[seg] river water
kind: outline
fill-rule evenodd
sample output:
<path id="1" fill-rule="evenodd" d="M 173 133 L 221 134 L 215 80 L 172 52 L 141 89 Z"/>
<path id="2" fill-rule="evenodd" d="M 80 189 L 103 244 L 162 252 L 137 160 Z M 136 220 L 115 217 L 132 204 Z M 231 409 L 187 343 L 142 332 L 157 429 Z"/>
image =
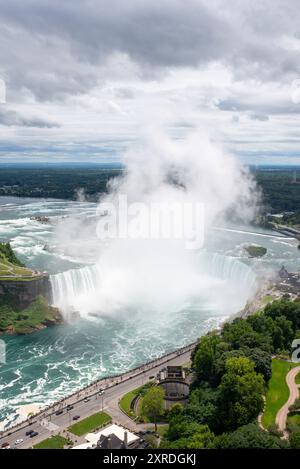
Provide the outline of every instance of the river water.
<path id="1" fill-rule="evenodd" d="M 96 316 L 84 314 L 82 320 L 50 328 L 25 336 L 3 336 L 7 351 L 7 363 L 0 366 L 0 419 L 2 426 L 11 424 L 19 418 L 20 406 L 36 403 L 46 405 L 101 377 L 122 372 L 192 341 L 208 330 L 214 328 L 244 305 L 255 287 L 257 272 L 275 272 L 284 264 L 291 271 L 300 270 L 300 252 L 297 248 L 298 242 L 266 230 L 254 230 L 248 227 L 228 227 L 224 230 L 217 228 L 211 231 L 206 243 L 204 252 L 195 254 L 195 258 L 210 275 L 217 280 L 218 295 L 210 294 L 209 301 L 202 301 L 204 295 L 163 311 L 138 309 L 121 311 L 117 314 Z M 69 229 L 71 219 L 92 220 L 95 214 L 96 205 L 92 203 L 37 199 L 0 197 L 0 241 L 10 241 L 19 258 L 29 266 L 50 273 L 55 303 L 59 305 L 67 301 L 78 310 L 82 303 L 82 299 L 92 295 L 99 288 L 94 283 L 94 273 L 99 267 L 94 265 L 93 258 L 95 250 L 90 248 L 94 241 L 86 235 L 87 242 L 75 251 L 76 241 L 70 236 L 62 246 L 56 224 L 63 223 Z M 243 245 L 253 243 L 267 247 L 268 253 L 261 259 L 248 259 Z M 52 218 L 49 223 L 42 223 L 30 217 L 45 216 Z M 237 289 L 241 293 L 236 297 Z"/>

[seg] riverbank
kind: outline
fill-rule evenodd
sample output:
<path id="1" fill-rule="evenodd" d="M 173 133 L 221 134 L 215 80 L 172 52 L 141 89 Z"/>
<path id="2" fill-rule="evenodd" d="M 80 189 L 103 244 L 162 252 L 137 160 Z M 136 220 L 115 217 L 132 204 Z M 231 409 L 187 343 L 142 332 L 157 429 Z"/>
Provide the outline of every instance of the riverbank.
<path id="1" fill-rule="evenodd" d="M 0 334 L 28 334 L 46 327 L 63 323 L 63 318 L 59 310 L 51 305 L 51 287 L 48 274 L 33 270 L 27 267 L 18 259 L 9 242 L 5 243 L 0 243 Z"/>
<path id="2" fill-rule="evenodd" d="M 3 303 L 0 307 L 0 335 L 8 334 L 9 335 L 15 334 L 16 335 L 25 335 L 56 325 L 62 324 L 64 321 L 59 309 L 49 305 L 47 301 L 43 296 L 39 295 L 35 299 L 28 307 L 20 311 L 15 311 L 9 303 Z"/>
<path id="3" fill-rule="evenodd" d="M 160 367 L 176 363 L 182 359 L 183 364 L 186 362 L 186 356 L 190 354 L 197 344 L 197 341 L 157 358 L 119 375 L 105 377 L 95 381 L 85 387 L 46 407 L 42 408 L 35 414 L 31 414 L 29 418 L 17 424 L 5 428 L 2 433 L 1 439 L 12 436 L 15 439 L 23 434 L 27 426 L 35 424 L 41 425 L 45 429 L 44 422 L 51 419 L 52 424 L 56 418 L 63 418 L 62 413 L 56 416 L 57 411 L 65 410 L 69 406 L 76 406 L 76 412 L 78 412 L 78 406 L 83 406 L 88 416 L 89 403 L 84 402 L 88 399 L 98 399 L 99 392 L 105 391 L 105 398 L 108 399 L 108 393 L 112 393 L 112 397 L 116 393 L 121 396 L 124 394 L 121 388 L 127 389 L 127 386 L 131 387 L 137 381 L 144 380 L 161 369 Z M 118 414 L 118 400 L 116 400 L 115 410 Z M 67 416 L 66 425 L 69 424 L 69 416 Z M 118 419 L 122 419 L 121 410 Z M 101 402 L 101 395 L 98 400 Z M 31 409 L 35 408 L 31 406 Z"/>
<path id="4" fill-rule="evenodd" d="M 129 376 L 137 374 L 149 366 L 154 365 L 159 361 L 164 361 L 169 359 L 172 355 L 180 354 L 182 350 L 191 349 L 191 351 L 198 341 L 196 341 L 184 347 L 165 354 L 158 359 L 151 360 L 122 374 L 115 375 L 102 378 L 78 390 L 73 393 L 67 395 L 60 400 L 41 410 L 40 412 L 43 413 L 46 411 L 51 413 L 52 408 L 52 413 L 59 408 L 64 407 L 77 396 L 79 398 L 87 392 L 87 393 L 91 392 L 89 390 L 101 387 L 106 386 L 108 381 L 117 382 L 121 382 Z M 224 321 L 216 327 L 220 328 Z M 236 315 L 242 316 L 242 312 L 240 312 Z M 233 318 L 234 314 L 230 317 Z"/>
<path id="5" fill-rule="evenodd" d="M 288 272 L 283 266 L 275 279 L 263 282 L 261 279 L 260 284 L 261 286 L 252 301 L 248 302 L 244 309 L 240 313 L 240 317 L 246 317 L 258 311 L 261 311 L 268 303 L 285 298 L 286 299 L 294 300 L 300 297 L 300 276 L 299 272 Z"/>

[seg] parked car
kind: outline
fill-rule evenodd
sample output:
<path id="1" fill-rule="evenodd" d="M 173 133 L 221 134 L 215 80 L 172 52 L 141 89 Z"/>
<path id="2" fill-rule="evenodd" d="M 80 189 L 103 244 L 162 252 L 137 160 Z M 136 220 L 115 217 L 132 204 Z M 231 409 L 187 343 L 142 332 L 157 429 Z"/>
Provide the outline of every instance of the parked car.
<path id="1" fill-rule="evenodd" d="M 57 410 L 56 413 L 57 416 L 63 414 L 63 410 L 61 409 L 59 410 Z"/>
<path id="2" fill-rule="evenodd" d="M 90 399 L 89 398 L 85 398 L 84 401 L 85 403 L 89 402 Z"/>
<path id="3" fill-rule="evenodd" d="M 18 438 L 15 442 L 15 445 L 19 445 L 20 444 L 24 441 L 21 437 L 19 440 Z"/>
<path id="4" fill-rule="evenodd" d="M 25 433 L 26 436 L 30 436 L 34 431 L 35 430 L 30 430 Z"/>
<path id="5" fill-rule="evenodd" d="M 10 449 L 10 444 L 7 442 L 6 442 L 1 445 L 1 449 Z"/>
<path id="6" fill-rule="evenodd" d="M 38 432 L 34 431 L 33 431 L 30 436 L 30 438 L 32 438 L 38 435 Z"/>
<path id="7" fill-rule="evenodd" d="M 73 418 L 73 420 L 77 420 L 81 417 L 79 415 L 75 415 Z"/>
<path id="8" fill-rule="evenodd" d="M 67 407 L 67 411 L 69 411 L 75 408 L 74 407 L 73 405 L 68 405 Z"/>

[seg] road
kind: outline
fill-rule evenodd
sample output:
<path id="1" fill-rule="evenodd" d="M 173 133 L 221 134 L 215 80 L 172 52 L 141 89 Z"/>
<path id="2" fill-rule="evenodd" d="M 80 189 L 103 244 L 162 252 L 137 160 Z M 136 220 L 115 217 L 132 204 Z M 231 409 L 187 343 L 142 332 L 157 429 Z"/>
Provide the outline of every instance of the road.
<path id="1" fill-rule="evenodd" d="M 290 393 L 289 397 L 287 401 L 278 412 L 276 418 L 276 423 L 278 426 L 279 430 L 283 432 L 285 438 L 287 438 L 288 434 L 286 430 L 286 424 L 289 408 L 295 401 L 299 395 L 299 385 L 295 383 L 295 379 L 300 370 L 300 366 L 291 369 L 286 376 L 286 382 L 288 386 Z"/>
<path id="2" fill-rule="evenodd" d="M 119 409 L 118 402 L 123 395 L 132 390 L 148 382 L 149 378 L 157 374 L 163 366 L 170 365 L 180 365 L 188 363 L 193 345 L 181 350 L 176 351 L 155 361 L 142 366 L 135 370 L 126 373 L 120 377 L 114 377 L 101 380 L 73 396 L 67 398 L 52 406 L 51 410 L 43 412 L 33 419 L 31 424 L 28 420 L 22 424 L 22 428 L 13 431 L 8 429 L 3 435 L 0 440 L 0 445 L 7 442 L 12 447 L 17 439 L 23 439 L 24 441 L 15 447 L 22 449 L 29 448 L 52 435 L 64 432 L 73 422 L 73 417 L 78 414 L 80 418 L 78 421 L 89 416 L 98 411 L 105 410 L 112 418 L 114 423 L 119 424 L 126 427 L 132 431 L 137 431 L 143 427 L 136 424 Z M 38 432 L 38 436 L 32 438 L 24 436 L 29 429 Z M 65 407 L 70 404 L 75 407 L 70 411 L 66 411 Z M 77 443 L 85 442 L 84 438 L 76 437 Z M 57 409 L 64 409 L 62 415 L 56 415 Z M 99 396 L 99 390 L 104 390 L 103 394 Z M 85 397 L 89 399 L 88 402 L 84 402 Z"/>

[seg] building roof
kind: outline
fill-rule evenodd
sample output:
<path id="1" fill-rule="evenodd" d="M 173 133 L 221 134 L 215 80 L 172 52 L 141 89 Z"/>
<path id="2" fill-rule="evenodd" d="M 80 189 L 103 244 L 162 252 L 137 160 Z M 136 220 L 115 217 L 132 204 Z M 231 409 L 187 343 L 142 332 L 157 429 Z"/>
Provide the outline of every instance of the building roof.
<path id="1" fill-rule="evenodd" d="M 123 442 L 124 440 L 124 435 L 126 431 L 127 433 L 127 438 L 128 444 L 130 444 L 138 440 L 140 438 L 134 434 L 126 429 L 120 426 L 113 424 L 108 426 L 100 431 L 96 433 L 88 433 L 85 437 L 86 440 L 94 444 L 97 444 L 97 441 L 100 440 L 100 439 L 102 435 L 107 436 L 113 434 Z"/>
<path id="2" fill-rule="evenodd" d="M 102 434 L 98 442 L 97 447 L 103 449 L 122 449 L 124 446 L 124 442 L 118 438 L 115 434 L 111 434 L 106 436 Z"/>

